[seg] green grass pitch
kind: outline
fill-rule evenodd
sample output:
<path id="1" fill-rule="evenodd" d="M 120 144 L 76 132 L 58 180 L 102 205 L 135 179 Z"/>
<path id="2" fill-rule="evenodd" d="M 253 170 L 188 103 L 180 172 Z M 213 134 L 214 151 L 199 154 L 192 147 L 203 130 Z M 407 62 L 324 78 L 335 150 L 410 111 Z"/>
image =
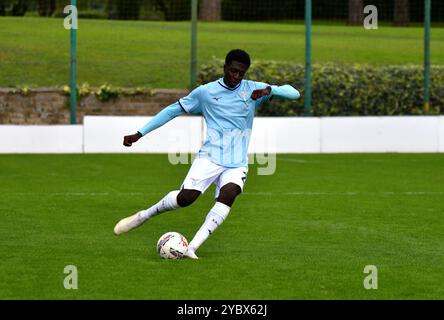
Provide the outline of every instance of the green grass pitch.
<path id="1" fill-rule="evenodd" d="M 236 201 L 228 218 L 198 251 L 201 260 L 166 261 L 158 257 L 154 248 L 158 238 L 166 231 L 180 231 L 190 240 L 203 221 L 213 202 L 214 185 L 192 206 L 155 217 L 140 228 L 116 238 L 111 231 L 119 219 L 156 202 L 167 192 L 179 188 L 188 169 L 188 165 L 170 165 L 166 155 L 106 155 L 0 155 L 0 212 L 1 216 L 0 257 L 0 299 L 284 299 L 444 299 L 444 187 L 444 154 L 277 155 L 276 173 L 268 176 L 257 175 L 257 165 L 251 165 L 244 192 Z M 366 290 L 363 285 L 366 275 L 363 271 L 366 265 L 375 265 L 378 269 L 378 290 Z M 78 272 L 78 290 L 66 290 L 63 285 L 66 265 L 76 265 Z"/>

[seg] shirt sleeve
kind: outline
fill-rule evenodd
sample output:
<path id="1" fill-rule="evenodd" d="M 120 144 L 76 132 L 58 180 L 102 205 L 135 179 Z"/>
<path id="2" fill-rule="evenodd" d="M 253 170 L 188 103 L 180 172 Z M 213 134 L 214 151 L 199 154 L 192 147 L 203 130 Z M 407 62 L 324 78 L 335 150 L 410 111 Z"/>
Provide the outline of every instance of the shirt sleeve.
<path id="1" fill-rule="evenodd" d="M 299 98 L 301 96 L 300 95 L 299 91 L 294 88 L 290 85 L 286 84 L 287 85 L 280 86 L 276 86 L 274 85 L 270 87 L 272 88 L 271 95 L 274 97 L 281 99 L 291 100 L 295 100 Z"/>
<path id="2" fill-rule="evenodd" d="M 299 91 L 294 88 L 290 85 L 286 84 L 281 86 L 275 85 L 270 85 L 266 83 L 260 82 L 255 82 L 256 90 L 260 89 L 264 89 L 270 87 L 272 92 L 268 95 L 262 97 L 256 101 L 256 107 L 261 106 L 264 102 L 269 101 L 274 98 L 284 100 L 294 100 L 299 99 L 300 95 Z"/>
<path id="3" fill-rule="evenodd" d="M 272 98 L 272 97 L 271 93 L 270 95 L 264 96 L 256 100 L 256 108 L 260 107 L 262 104 L 268 101 Z M 268 84 L 263 82 L 255 82 L 255 90 L 259 90 L 267 88 L 267 87 L 271 85 Z"/>
<path id="4" fill-rule="evenodd" d="M 201 100 L 202 86 L 199 86 L 190 92 L 187 96 L 180 99 L 179 99 L 178 103 L 183 109 L 186 113 L 191 113 L 195 114 L 201 112 Z"/>
<path id="5" fill-rule="evenodd" d="M 143 136 L 152 131 L 162 126 L 171 120 L 180 115 L 186 113 L 179 104 L 180 103 L 176 102 L 168 106 L 158 113 L 146 124 L 139 130 L 138 130 Z"/>

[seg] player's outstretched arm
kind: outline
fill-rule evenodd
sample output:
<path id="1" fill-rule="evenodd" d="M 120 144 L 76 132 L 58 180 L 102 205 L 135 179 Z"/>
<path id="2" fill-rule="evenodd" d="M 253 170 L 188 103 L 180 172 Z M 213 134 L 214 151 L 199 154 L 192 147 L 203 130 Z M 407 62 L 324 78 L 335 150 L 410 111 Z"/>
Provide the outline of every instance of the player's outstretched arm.
<path id="1" fill-rule="evenodd" d="M 124 136 L 123 143 L 124 146 L 130 147 L 133 143 L 137 142 L 140 138 L 152 131 L 162 126 L 168 122 L 176 117 L 185 113 L 184 109 L 180 105 L 177 101 L 176 103 L 170 105 L 165 108 L 157 114 L 144 126 L 134 134 L 130 135 Z"/>
<path id="2" fill-rule="evenodd" d="M 143 135 L 139 132 L 134 133 L 136 134 L 128 135 L 124 136 L 123 145 L 129 147 L 134 143 L 138 141 L 142 136 Z"/>
<path id="3" fill-rule="evenodd" d="M 276 98 L 290 100 L 294 100 L 299 99 L 300 95 L 299 91 L 294 88 L 290 85 L 286 84 L 287 85 L 279 86 L 275 85 L 269 86 L 264 89 L 254 90 L 251 96 L 252 100 L 256 100 L 264 96 L 271 95 Z"/>
<path id="4" fill-rule="evenodd" d="M 294 100 L 298 99 L 300 96 L 300 92 L 290 85 L 286 84 L 287 85 L 278 86 L 274 86 L 276 85 L 271 86 L 271 94 L 274 97 L 282 99 L 290 100 Z"/>

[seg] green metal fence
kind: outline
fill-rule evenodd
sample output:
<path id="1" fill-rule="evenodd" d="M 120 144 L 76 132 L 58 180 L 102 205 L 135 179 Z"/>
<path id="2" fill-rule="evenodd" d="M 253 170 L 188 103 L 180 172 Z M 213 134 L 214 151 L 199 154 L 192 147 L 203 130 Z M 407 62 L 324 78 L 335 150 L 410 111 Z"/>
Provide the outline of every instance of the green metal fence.
<path id="1" fill-rule="evenodd" d="M 312 0 L 305 0 L 305 70 L 304 103 L 304 115 L 308 116 L 312 115 L 311 88 L 312 43 L 312 34 L 311 30 L 312 22 Z M 430 39 L 431 17 L 431 0 L 424 0 L 424 87 L 424 108 L 427 112 L 430 107 Z M 191 26 L 190 79 L 190 90 L 196 86 L 197 78 L 197 57 L 198 43 L 197 39 L 198 33 L 198 0 L 191 0 Z M 76 114 L 77 98 L 76 63 L 76 30 L 72 28 L 71 33 L 71 92 L 71 97 L 70 101 L 71 111 L 71 123 L 75 124 Z M 77 6 L 77 0 L 72 0 L 71 3 L 73 6 Z"/>
<path id="2" fill-rule="evenodd" d="M 70 124 L 76 124 L 77 95 L 77 61 L 76 57 L 77 41 L 77 32 L 76 28 L 72 25 L 70 33 L 71 40 L 70 61 Z M 71 4 L 73 7 L 77 7 L 77 0 L 71 0 Z M 73 17 L 76 19 L 79 17 Z"/>
<path id="3" fill-rule="evenodd" d="M 430 108 L 430 50 L 430 40 L 431 18 L 431 0 L 424 0 L 425 5 L 424 16 L 425 23 L 424 28 L 425 32 L 424 43 L 424 107 L 427 112 Z"/>
<path id="4" fill-rule="evenodd" d="M 437 105 L 444 112 L 444 99 L 440 84 L 442 71 L 436 72 L 444 63 L 444 2 L 428 0 L 393 1 L 341 0 L 334 1 L 320 0 L 173 0 L 112 0 L 104 1 L 88 0 L 76 1 L 48 0 L 36 1 L 0 0 L 0 87 L 47 86 L 70 86 L 71 123 L 75 123 L 79 91 L 85 83 L 96 88 L 106 83 L 119 87 L 140 87 L 193 88 L 199 83 L 203 66 L 208 65 L 214 56 L 221 60 L 229 49 L 240 47 L 251 53 L 253 61 L 263 62 L 264 68 L 256 67 L 254 74 L 262 80 L 268 77 L 272 81 L 278 73 L 301 90 L 303 98 L 291 106 L 279 105 L 260 111 L 264 115 L 291 115 L 310 116 L 343 114 L 353 116 L 354 97 L 342 96 L 343 110 L 339 113 L 325 107 L 325 99 L 335 101 L 335 96 L 348 95 L 347 89 L 356 96 L 365 91 L 374 90 L 364 78 L 351 88 L 340 80 L 354 80 L 346 74 L 357 65 L 365 65 L 365 72 L 379 81 L 382 71 L 376 77 L 371 70 L 399 65 L 406 67 L 401 76 L 416 84 L 408 88 L 415 96 L 410 114 L 436 114 Z M 62 10 L 68 3 L 79 8 L 79 30 L 72 29 L 62 34 L 61 21 L 67 16 Z M 372 3 L 378 8 L 379 30 L 364 31 L 362 24 L 365 15 L 362 8 Z M 363 106 L 360 114 L 403 114 L 404 110 L 366 110 Z M 212 7 L 205 11 L 205 5 L 219 3 L 218 14 L 211 15 Z M 337 86 L 337 91 L 327 89 L 324 78 Z M 387 103 L 403 103 L 396 95 L 388 98 Z M 407 11 L 402 9 L 401 3 L 409 3 Z M 344 68 L 335 75 L 336 64 Z M 396 69 L 389 80 L 396 79 Z M 370 98 L 377 102 L 382 97 Z M 17 18 L 21 13 L 26 17 Z"/>

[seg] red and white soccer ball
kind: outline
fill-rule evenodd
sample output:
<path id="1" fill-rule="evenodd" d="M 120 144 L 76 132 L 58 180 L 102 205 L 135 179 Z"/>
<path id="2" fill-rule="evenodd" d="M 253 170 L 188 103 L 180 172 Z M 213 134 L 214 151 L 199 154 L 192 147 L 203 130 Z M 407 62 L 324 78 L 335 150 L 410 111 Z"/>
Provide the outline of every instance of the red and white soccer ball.
<path id="1" fill-rule="evenodd" d="M 163 235 L 159 238 L 157 245 L 157 252 L 161 258 L 166 259 L 181 259 L 186 252 L 188 248 L 188 242 L 185 237 L 181 234 L 177 232 L 168 232 Z"/>

